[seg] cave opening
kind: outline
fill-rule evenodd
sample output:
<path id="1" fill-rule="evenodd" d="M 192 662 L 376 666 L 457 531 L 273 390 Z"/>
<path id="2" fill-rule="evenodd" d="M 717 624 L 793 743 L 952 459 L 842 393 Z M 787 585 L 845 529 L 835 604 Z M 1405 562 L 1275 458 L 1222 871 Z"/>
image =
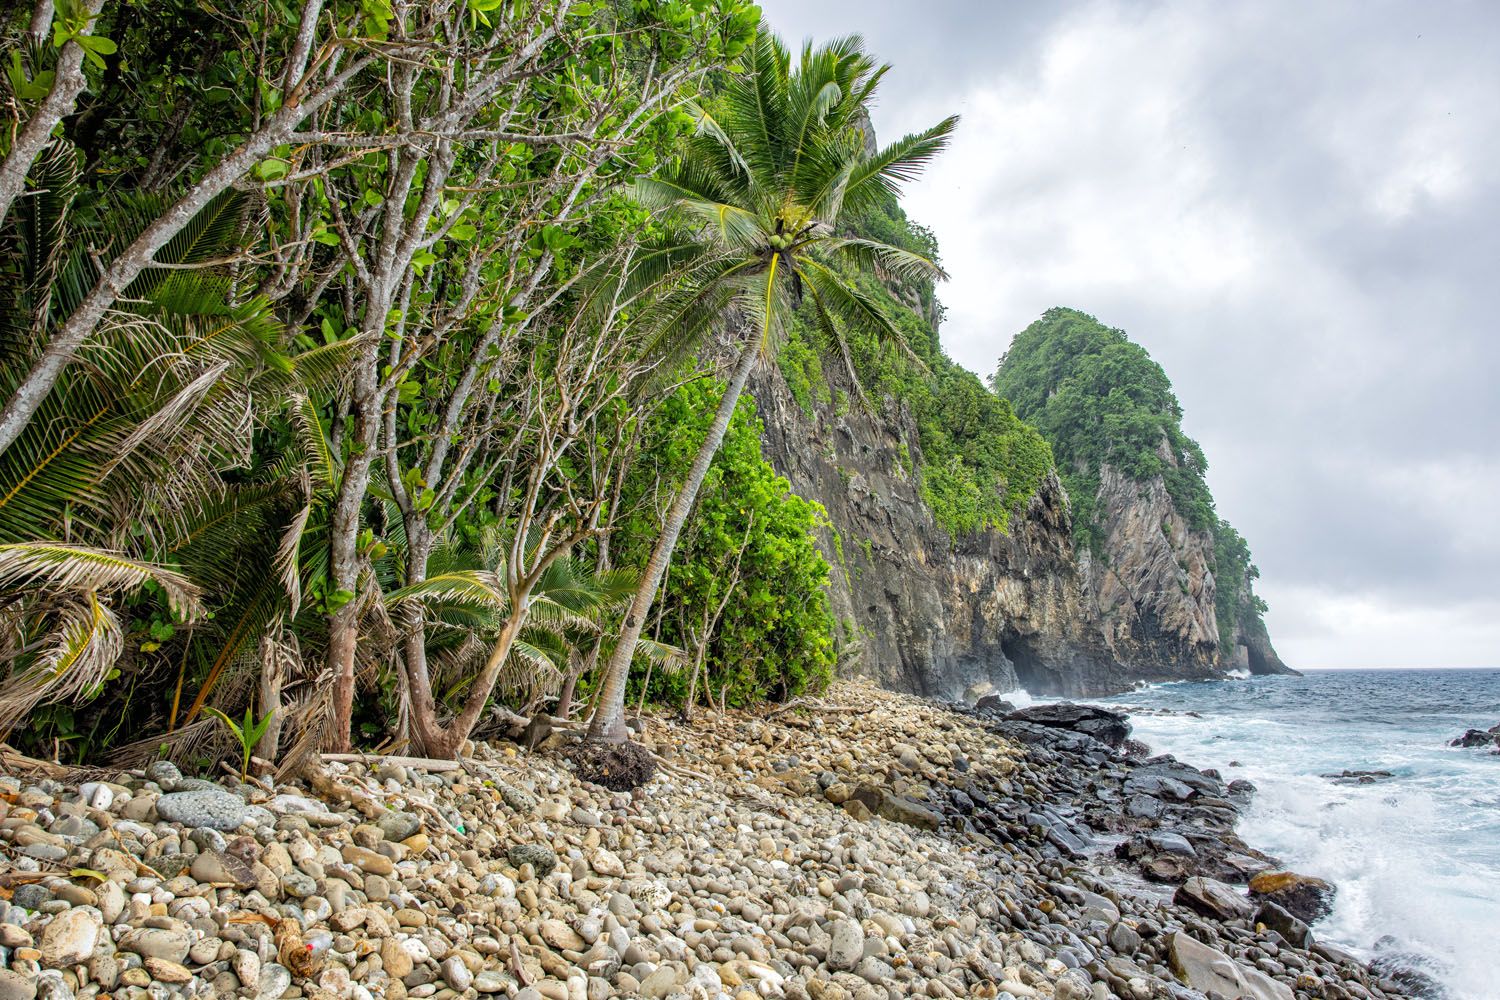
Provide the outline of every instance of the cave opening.
<path id="1" fill-rule="evenodd" d="M 1018 636 L 1009 636 L 1002 640 L 1002 651 L 1011 663 L 1020 686 L 1033 695 L 1053 695 L 1062 693 L 1057 684 L 1056 677 L 1026 639 Z"/>
<path id="2" fill-rule="evenodd" d="M 1245 645 L 1247 665 L 1251 675 L 1259 675 L 1269 673 L 1265 658 L 1259 649 L 1252 645 Z"/>

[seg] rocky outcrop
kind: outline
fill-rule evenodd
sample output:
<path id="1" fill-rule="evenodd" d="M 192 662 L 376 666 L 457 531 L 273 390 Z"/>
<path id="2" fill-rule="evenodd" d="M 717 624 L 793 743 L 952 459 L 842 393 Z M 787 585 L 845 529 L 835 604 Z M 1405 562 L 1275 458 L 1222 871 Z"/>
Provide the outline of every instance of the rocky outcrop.
<path id="1" fill-rule="evenodd" d="M 1074 546 L 1069 499 L 1057 477 L 1051 475 L 1009 531 L 984 530 L 951 540 L 922 501 L 917 473 L 922 455 L 916 424 L 904 410 L 887 415 L 815 402 L 810 414 L 800 407 L 778 370 L 758 370 L 750 385 L 764 426 L 763 451 L 797 494 L 822 503 L 829 516 L 818 541 L 833 568 L 831 605 L 860 651 L 860 670 L 894 689 L 951 698 L 1023 687 L 1035 694 L 1083 696 L 1117 692 L 1140 680 L 1210 678 L 1240 667 L 1255 673 L 1285 671 L 1265 635 L 1235 636 L 1233 646 L 1222 646 L 1216 618 L 1211 536 L 1188 528 L 1159 479 L 1142 486 L 1106 469 L 1097 509 L 1105 515 L 1106 541 L 1099 558 Z"/>
<path id="2" fill-rule="evenodd" d="M 1213 539 L 1207 531 L 1194 531 L 1177 511 L 1161 477 L 1140 484 L 1107 465 L 1101 471 L 1096 508 L 1103 538 L 1099 557 L 1083 552 L 1082 566 L 1103 621 L 1108 643 L 1115 656 L 1138 672 L 1156 675 L 1192 677 L 1212 674 L 1219 666 L 1220 639 L 1215 610 L 1215 580 L 1212 570 Z M 1170 449 L 1162 448 L 1163 461 L 1174 462 Z"/>
<path id="3" fill-rule="evenodd" d="M 1216 607 L 1217 588 L 1229 586 L 1236 593 L 1236 607 L 1251 603 L 1250 579 L 1218 579 L 1214 572 L 1214 538 L 1210 531 L 1194 529 L 1176 508 L 1161 476 L 1139 483 L 1108 465 L 1102 467 L 1095 507 L 1103 538 L 1098 555 L 1082 551 L 1080 562 L 1099 612 L 1111 651 L 1132 673 L 1160 677 L 1194 678 L 1234 672 L 1260 675 L 1294 673 L 1279 658 L 1258 615 L 1247 615 L 1232 623 L 1219 622 Z M 1164 441 L 1158 455 L 1167 466 L 1176 466 L 1176 457 Z"/>
<path id="4" fill-rule="evenodd" d="M 922 455 L 916 425 L 904 410 L 893 417 L 819 403 L 810 417 L 800 408 L 777 370 L 758 370 L 751 386 L 764 427 L 764 453 L 799 495 L 821 502 L 830 518 L 818 541 L 834 570 L 830 592 L 832 608 L 860 644 L 861 670 L 891 688 L 956 699 L 969 691 L 1023 687 L 1034 693 L 1081 695 L 1110 693 L 1128 687 L 1133 673 L 1111 652 L 1084 572 L 1075 556 L 1067 497 L 1056 477 L 1050 477 L 1008 533 L 988 529 L 952 541 L 922 501 L 917 474 Z"/>

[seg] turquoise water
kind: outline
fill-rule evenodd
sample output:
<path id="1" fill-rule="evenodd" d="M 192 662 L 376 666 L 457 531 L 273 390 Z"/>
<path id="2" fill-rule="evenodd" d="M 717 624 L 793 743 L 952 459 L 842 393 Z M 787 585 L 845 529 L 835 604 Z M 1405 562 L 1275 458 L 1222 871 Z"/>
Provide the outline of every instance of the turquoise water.
<path id="1" fill-rule="evenodd" d="M 1167 684 L 1104 700 L 1104 704 L 1168 710 L 1174 714 L 1132 714 L 1135 738 L 1199 767 L 1218 767 L 1226 778 L 1248 777 L 1260 790 L 1238 829 L 1247 842 L 1282 858 L 1294 870 L 1330 879 L 1340 888 L 1334 913 L 1315 928 L 1319 935 L 1371 957 L 1387 950 L 1406 954 L 1448 987 L 1456 1000 L 1496 1000 L 1500 991 L 1500 756 L 1445 745 L 1467 728 L 1486 729 L 1500 722 L 1500 670 L 1312 671 L 1305 676 Z M 1394 777 L 1366 785 L 1334 783 L 1321 775 L 1346 770 L 1390 770 Z"/>

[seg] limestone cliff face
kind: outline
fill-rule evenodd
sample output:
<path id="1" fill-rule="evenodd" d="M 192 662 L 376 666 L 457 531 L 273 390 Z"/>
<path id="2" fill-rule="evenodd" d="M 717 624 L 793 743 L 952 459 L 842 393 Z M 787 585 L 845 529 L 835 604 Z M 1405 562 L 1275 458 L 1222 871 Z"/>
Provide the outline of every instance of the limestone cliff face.
<path id="1" fill-rule="evenodd" d="M 1129 687 L 1131 674 L 1111 652 L 1089 588 L 1089 578 L 1075 557 L 1066 495 L 1056 478 L 1051 476 L 1009 533 L 982 531 L 952 543 L 923 503 L 914 471 L 922 461 L 916 426 L 906 413 L 887 418 L 855 409 L 841 416 L 825 404 L 808 417 L 798 406 L 778 371 L 762 370 L 751 385 L 765 429 L 764 453 L 797 493 L 824 504 L 831 523 L 818 540 L 834 569 L 831 596 L 835 613 L 858 628 L 861 645 L 860 670 L 892 688 L 955 698 L 976 685 L 1008 690 L 1022 685 L 1034 693 L 1103 694 Z"/>

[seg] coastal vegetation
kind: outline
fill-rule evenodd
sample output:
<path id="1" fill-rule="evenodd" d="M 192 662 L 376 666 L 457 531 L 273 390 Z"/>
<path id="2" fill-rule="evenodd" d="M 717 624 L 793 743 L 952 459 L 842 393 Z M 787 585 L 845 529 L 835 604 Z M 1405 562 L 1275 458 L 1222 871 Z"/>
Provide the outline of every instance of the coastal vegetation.
<path id="1" fill-rule="evenodd" d="M 1120 330 L 1107 327 L 1091 316 L 1072 309 L 1054 307 L 1016 336 L 1002 359 L 990 385 L 1049 441 L 1072 505 L 1076 541 L 1099 554 L 1104 542 L 1103 512 L 1097 509 L 1102 469 L 1110 467 L 1139 484 L 1160 478 L 1188 529 L 1212 536 L 1217 620 L 1224 636 L 1237 625 L 1262 627 L 1265 603 L 1253 594 L 1251 584 L 1259 575 L 1243 537 L 1218 515 L 1206 480 L 1207 462 L 1200 446 L 1181 429 L 1182 409 L 1161 366 Z"/>
<path id="2" fill-rule="evenodd" d="M 846 637 L 827 607 L 828 565 L 811 540 L 822 512 L 791 492 L 761 456 L 754 407 L 738 399 L 750 367 L 787 344 L 793 314 L 816 324 L 819 351 L 846 362 L 896 351 L 918 371 L 936 340 L 896 309 L 884 282 L 937 276 L 933 249 L 896 224 L 895 189 L 941 148 L 955 121 L 869 149 L 867 107 L 886 71 L 853 36 L 792 57 L 743 0 L 670 3 L 276 2 L 232 8 L 62 0 L 7 15 L 5 83 L 12 124 L 0 150 L 0 290 L 7 302 L 0 347 L 0 731 L 23 749 L 61 760 L 224 753 L 231 718 L 265 760 L 363 746 L 450 757 L 473 735 L 547 706 L 562 716 L 592 711 L 596 736 L 621 737 L 626 695 L 731 706 L 825 684 Z"/>
<path id="3" fill-rule="evenodd" d="M 881 147 L 869 126 L 869 105 L 888 72 L 854 36 L 790 52 L 744 0 L 628 4 L 284 0 L 243 8 L 69 0 L 8 15 L 6 88 L 12 121 L 0 153 L 0 737 L 42 757 L 73 760 L 225 757 L 252 733 L 255 756 L 291 764 L 312 751 L 381 748 L 442 758 L 544 710 L 610 741 L 624 738 L 627 710 L 646 701 L 720 709 L 817 690 L 860 648 L 859 627 L 834 613 L 827 588 L 848 544 L 872 558 L 869 538 L 842 538 L 815 501 L 797 496 L 760 453 L 761 426 L 744 388 L 756 365 L 776 365 L 802 412 L 835 421 L 857 410 L 916 433 L 900 445 L 901 471 L 952 544 L 979 530 L 1008 531 L 1059 461 L 1086 541 L 1098 459 L 1164 477 L 1193 525 L 1217 525 L 1196 446 L 1180 432 L 1169 384 L 1143 351 L 1064 310 L 1041 322 L 1071 332 L 994 393 L 941 349 L 937 241 L 902 212 L 898 190 L 944 147 L 955 118 Z M 1253 575 L 1244 541 L 1217 529 L 1219 563 Z M 1249 588 L 1220 588 L 1221 615 L 1258 613 Z M 1107 454 L 1090 452 L 1089 421 L 1117 429 Z M 1176 449 L 1176 465 L 1157 459 L 1153 433 Z"/>

